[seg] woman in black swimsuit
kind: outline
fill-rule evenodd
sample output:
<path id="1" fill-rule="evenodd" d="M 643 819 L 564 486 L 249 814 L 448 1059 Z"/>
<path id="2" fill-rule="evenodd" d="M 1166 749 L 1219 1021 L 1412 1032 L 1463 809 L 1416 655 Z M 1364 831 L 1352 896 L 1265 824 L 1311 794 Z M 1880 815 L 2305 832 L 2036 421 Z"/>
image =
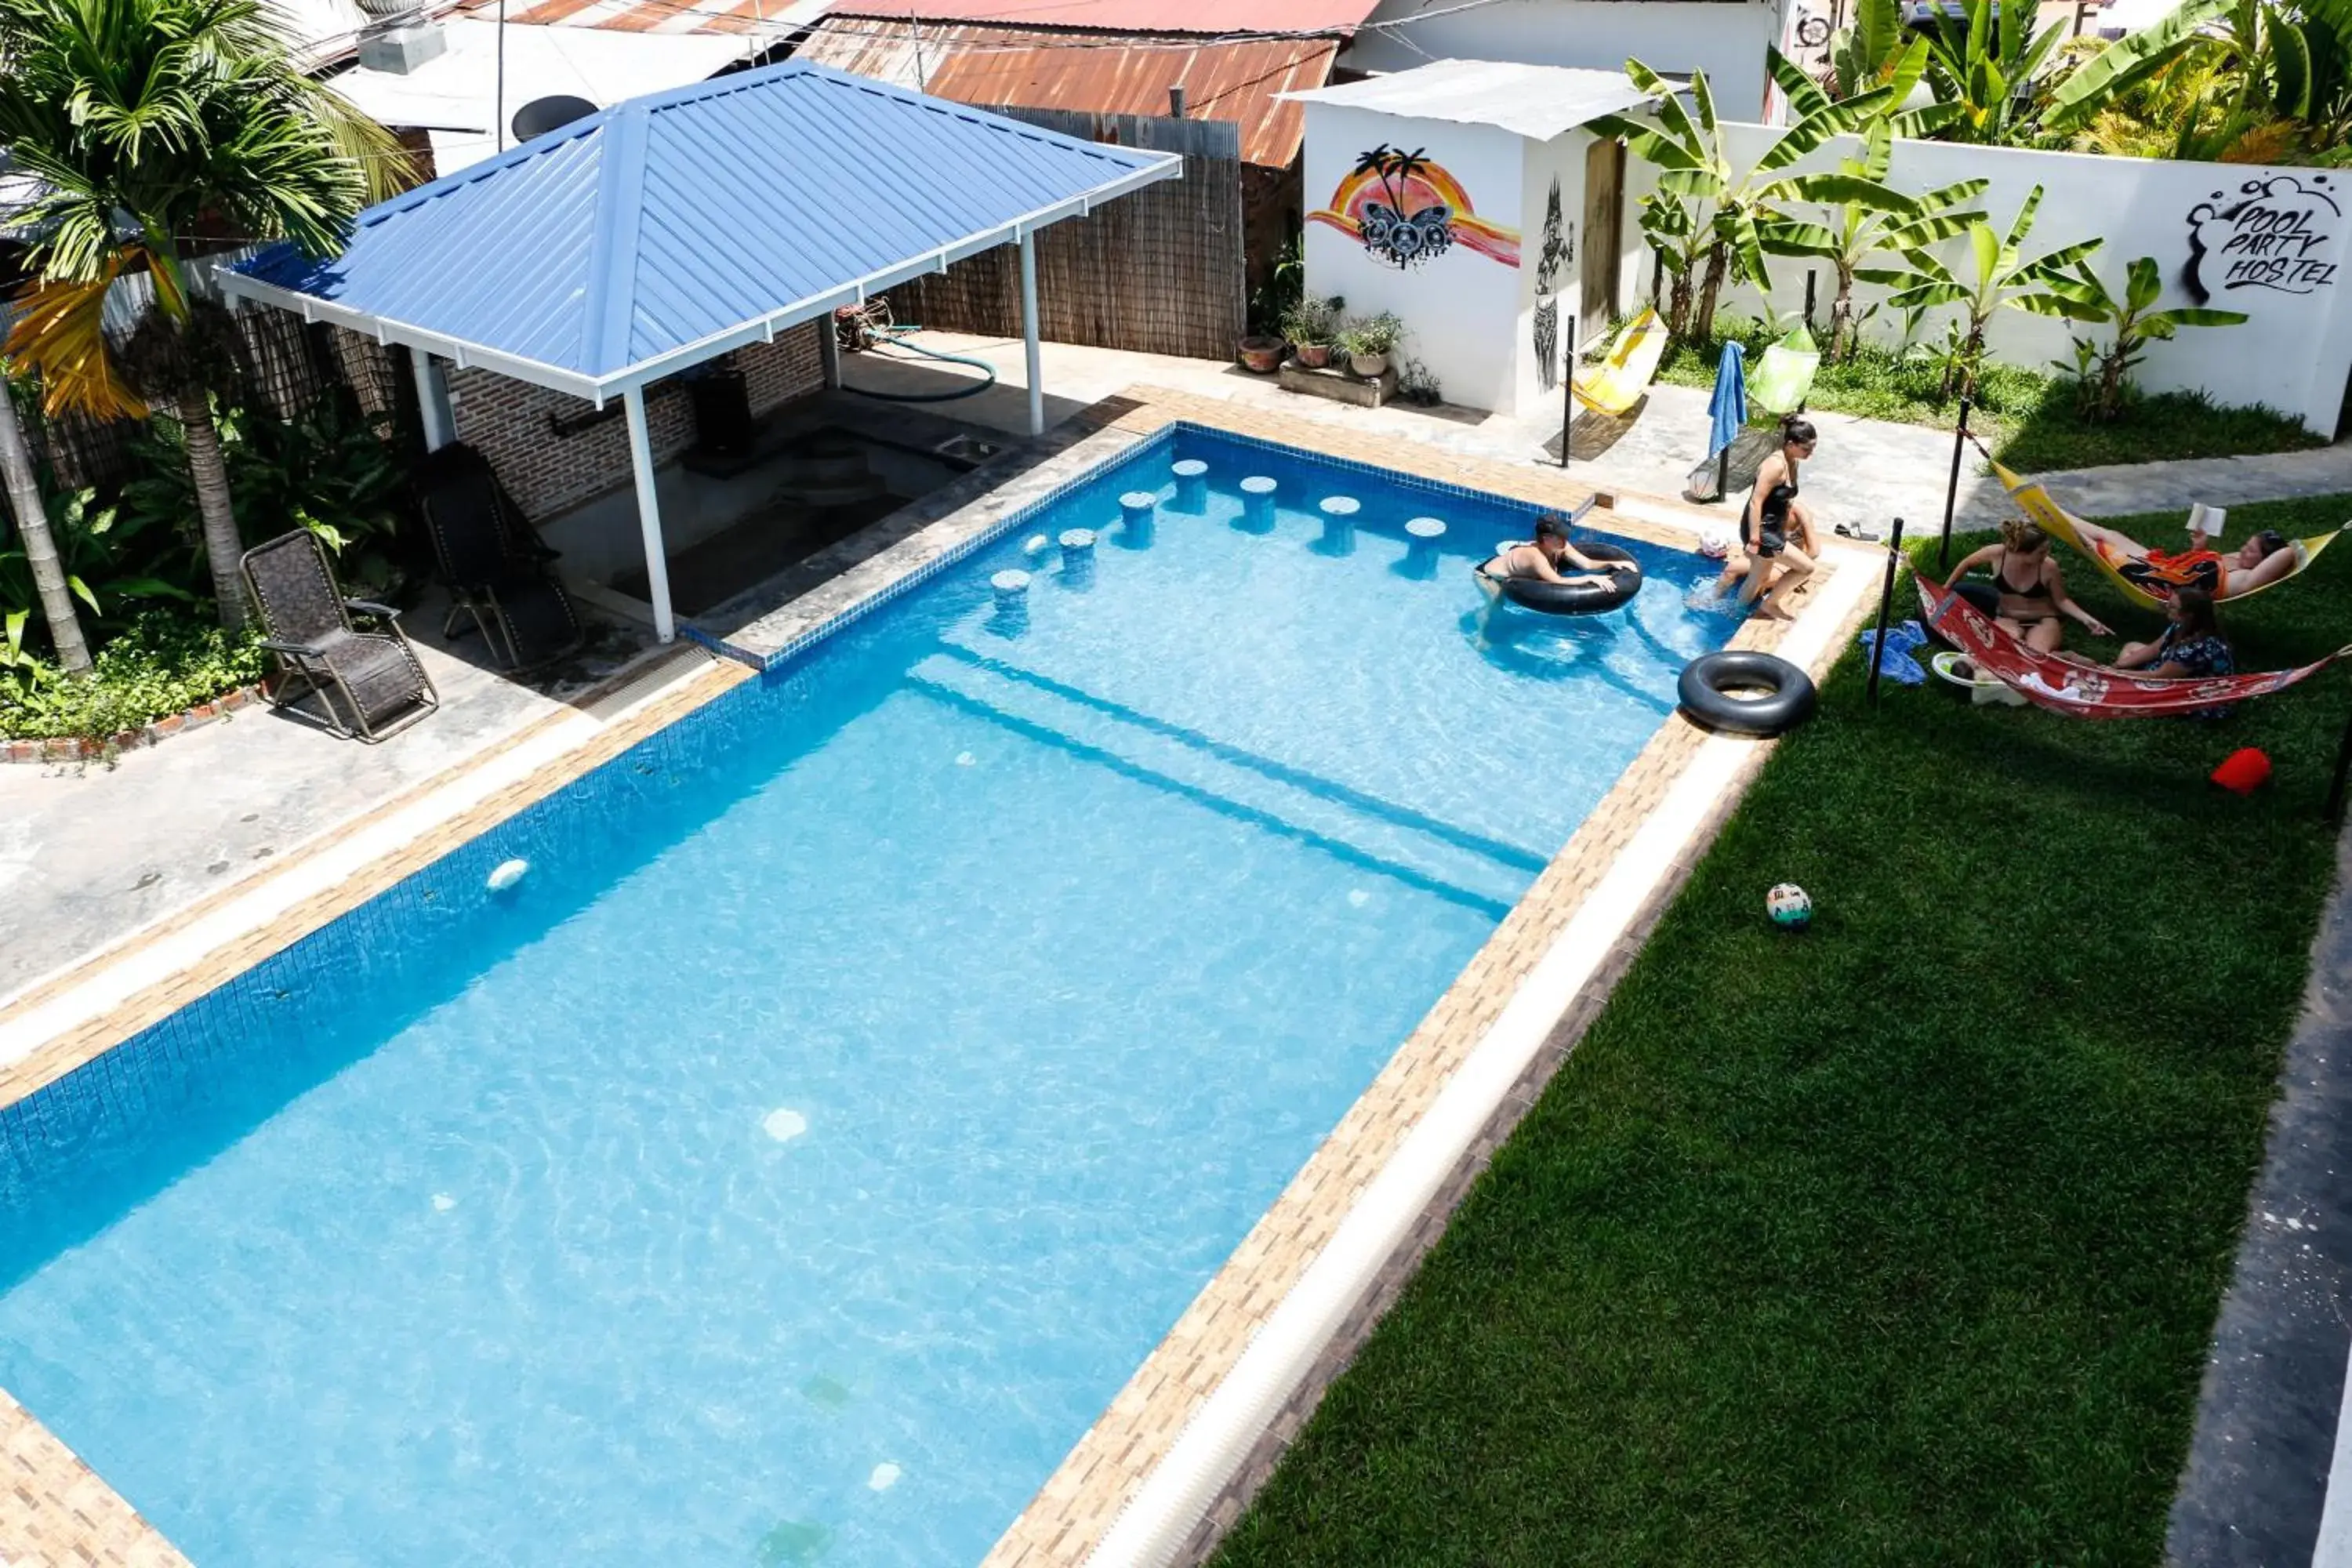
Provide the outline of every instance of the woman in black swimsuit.
<path id="1" fill-rule="evenodd" d="M 1747 562 L 1746 577 L 1738 595 L 1742 605 L 1754 605 L 1759 615 L 1770 620 L 1790 618 L 1780 601 L 1795 593 L 1814 570 L 1817 550 L 1810 510 L 1799 498 L 1799 465 L 1812 456 L 1819 437 L 1811 422 L 1791 415 L 1782 419 L 1780 449 L 1768 457 L 1759 468 L 1743 518 L 1741 539 Z"/>
<path id="2" fill-rule="evenodd" d="M 2071 598 L 2047 534 L 2021 520 L 2012 518 L 2001 524 L 2002 542 L 1980 548 L 1960 561 L 1949 580 L 1954 582 L 1978 565 L 1990 565 L 1999 595 L 1997 620 L 2001 628 L 2040 653 L 2056 652 L 2063 639 L 2062 614 L 2075 620 L 2094 636 L 2113 636 L 2109 628 Z"/>

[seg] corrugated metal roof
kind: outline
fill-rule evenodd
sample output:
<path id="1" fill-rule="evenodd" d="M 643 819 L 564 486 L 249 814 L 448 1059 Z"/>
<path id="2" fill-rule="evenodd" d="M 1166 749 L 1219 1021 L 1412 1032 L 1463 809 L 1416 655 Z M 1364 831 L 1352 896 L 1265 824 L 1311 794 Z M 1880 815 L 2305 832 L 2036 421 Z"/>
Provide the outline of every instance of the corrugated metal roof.
<path id="1" fill-rule="evenodd" d="M 1375 9 L 1379 0 L 838 0 L 831 15 L 1076 28 L 1129 33 L 1253 34 L 1349 34 L 1362 24 Z"/>
<path id="2" fill-rule="evenodd" d="M 1278 95 L 1319 86 L 1328 79 L 1339 43 L 1329 37 L 1218 42 L 1192 38 L 1050 32 L 967 24 L 931 25 L 846 17 L 822 22 L 794 56 L 979 106 L 1059 109 L 1091 112 L 1165 115 L 1171 85 L 1184 86 L 1191 117 L 1238 122 L 1244 161 L 1275 168 L 1286 167 L 1297 157 L 1303 135 L 1304 111 Z M 1074 46 L 1080 39 L 1095 40 L 1095 47 Z"/>
<path id="3" fill-rule="evenodd" d="M 778 42 L 801 29 L 825 11 L 828 0 L 506 0 L 506 20 L 542 26 L 620 33 L 757 35 L 769 43 Z M 467 0 L 469 12 L 486 18 L 495 16 L 500 0 Z"/>
<path id="4" fill-rule="evenodd" d="M 1178 156 L 1097 145 L 801 61 L 791 62 L 629 100 L 362 213 L 342 256 L 314 263 L 284 244 L 260 253 L 223 280 L 233 291 L 592 398 L 673 372 L 1154 181 L 1181 174 Z"/>
<path id="5" fill-rule="evenodd" d="M 1291 100 L 1344 105 L 1415 118 L 1496 126 L 1537 140 L 1549 140 L 1607 114 L 1620 112 L 1643 102 L 1646 97 L 1622 72 L 1493 61 L 1448 59 L 1360 81 L 1290 94 Z"/>

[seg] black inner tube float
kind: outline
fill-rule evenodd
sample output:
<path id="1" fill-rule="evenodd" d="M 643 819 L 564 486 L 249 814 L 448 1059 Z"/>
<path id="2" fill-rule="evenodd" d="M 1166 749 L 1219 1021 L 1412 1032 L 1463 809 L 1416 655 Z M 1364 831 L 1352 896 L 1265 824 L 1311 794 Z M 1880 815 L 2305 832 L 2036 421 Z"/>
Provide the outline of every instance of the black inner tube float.
<path id="1" fill-rule="evenodd" d="M 1586 559 L 1608 565 L 1612 584 L 1604 587 L 1494 574 L 1483 563 L 1475 569 L 1506 598 L 1524 608 L 1545 614 L 1569 616 L 1595 614 L 1615 609 L 1632 601 L 1643 586 L 1643 575 L 1636 558 L 1621 547 L 1597 542 L 1575 546 Z"/>
<path id="2" fill-rule="evenodd" d="M 1746 650 L 1726 650 L 1704 655 L 1686 665 L 1678 680 L 1678 699 L 1683 710 L 1706 727 L 1724 733 L 1769 737 L 1784 732 L 1811 717 L 1817 707 L 1817 689 L 1802 668 L 1769 654 Z M 1769 695 L 1752 699 L 1728 695 L 1733 689 L 1763 688 Z"/>

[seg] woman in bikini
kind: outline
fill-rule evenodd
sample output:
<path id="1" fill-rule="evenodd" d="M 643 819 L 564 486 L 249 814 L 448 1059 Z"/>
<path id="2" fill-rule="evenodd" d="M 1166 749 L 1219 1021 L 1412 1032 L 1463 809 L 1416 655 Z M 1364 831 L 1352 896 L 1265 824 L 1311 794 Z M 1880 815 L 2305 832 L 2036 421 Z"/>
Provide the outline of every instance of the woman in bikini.
<path id="1" fill-rule="evenodd" d="M 1546 513 L 1537 521 L 1534 542 L 1513 545 L 1490 560 L 1484 569 L 1489 576 L 1499 578 L 1526 578 L 1558 584 L 1609 588 L 1615 584 L 1607 563 L 1590 559 L 1575 550 L 1569 539 L 1569 526 L 1566 520 L 1554 513 Z M 1577 575 L 1563 574 L 1563 564 L 1580 569 Z"/>
<path id="2" fill-rule="evenodd" d="M 2256 533 L 2237 549 L 2227 552 L 2214 550 L 2204 534 L 2191 531 L 2189 550 L 2179 552 L 2154 551 L 2112 528 L 2077 520 L 2074 527 L 2084 544 L 2126 580 L 2161 600 L 2182 589 L 2197 589 L 2221 600 L 2242 595 L 2284 578 L 2297 570 L 2298 553 L 2277 530 Z"/>
<path id="3" fill-rule="evenodd" d="M 1999 596 L 1996 620 L 2000 628 L 2040 653 L 2056 652 L 2063 639 L 2062 615 L 2077 622 L 2095 636 L 2113 636 L 2108 627 L 2071 598 L 2047 534 L 2021 520 L 2011 519 L 2001 525 L 2002 542 L 1983 547 L 1961 560 L 1951 577 L 1952 583 L 1977 566 L 1990 565 Z"/>
<path id="4" fill-rule="evenodd" d="M 1768 619 L 1790 619 L 1782 602 L 1796 592 L 1814 570 L 1818 548 L 1809 508 L 1799 498 L 1800 464 L 1812 456 L 1819 437 L 1811 422 L 1790 415 L 1782 419 L 1780 447 L 1761 463 L 1744 514 L 1740 538 L 1745 556 L 1745 580 L 1738 591 L 1738 602 Z M 1740 568 L 1736 563 L 1727 568 L 1726 582 Z"/>

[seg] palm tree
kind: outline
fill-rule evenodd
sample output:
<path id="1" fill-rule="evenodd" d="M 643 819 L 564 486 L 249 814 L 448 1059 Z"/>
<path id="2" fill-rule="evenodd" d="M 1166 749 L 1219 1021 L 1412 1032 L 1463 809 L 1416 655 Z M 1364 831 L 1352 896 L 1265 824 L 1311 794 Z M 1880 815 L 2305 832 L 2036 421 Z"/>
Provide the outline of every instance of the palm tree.
<path id="1" fill-rule="evenodd" d="M 168 405 L 181 424 L 202 520 L 202 537 L 223 625 L 241 626 L 247 612 L 236 569 L 242 549 L 200 355 L 191 353 L 189 256 L 203 249 L 255 240 L 289 239 L 314 257 L 332 253 L 361 206 L 407 184 L 410 166 L 393 136 L 297 68 L 275 16 L 260 0 L 0 0 L 0 143 L 43 188 L 22 219 L 36 237 L 28 265 L 39 280 L 5 349 L 41 378 L 48 409 L 78 407 L 104 418 L 143 415 L 150 401 Z M 101 307 L 115 279 L 142 271 L 152 281 L 159 352 L 135 366 L 121 363 L 100 331 Z"/>
<path id="2" fill-rule="evenodd" d="M 58 661 L 68 675 L 85 674 L 92 668 L 91 656 L 83 634 L 9 388 L 0 384 L 0 468 L 23 543 L 24 553 Z M 7 627 L 11 643 L 21 637 L 21 625 Z"/>
<path id="3" fill-rule="evenodd" d="M 1644 198 L 1642 226 L 1676 278 L 1667 327 L 1675 337 L 1709 338 L 1719 293 L 1727 278 L 1748 282 L 1761 291 L 1770 287 L 1760 230 L 1775 216 L 1777 203 L 1795 193 L 1797 178 L 1781 172 L 1828 140 L 1883 114 L 1897 98 L 1892 83 L 1833 103 L 1774 48 L 1767 51 L 1776 79 L 1802 83 L 1804 106 L 1791 102 L 1798 118 L 1744 174 L 1734 172 L 1704 71 L 1694 71 L 1687 89 L 1696 110 L 1696 121 L 1679 101 L 1683 89 L 1636 59 L 1627 59 L 1625 72 L 1650 99 L 1655 127 L 1612 115 L 1590 122 L 1592 134 L 1623 138 L 1632 151 L 1659 169 L 1656 195 Z M 1689 312 L 1690 272 L 1704 263 L 1694 314 Z M 1686 204 L 1706 203 L 1704 220 Z"/>
<path id="4" fill-rule="evenodd" d="M 2103 240 L 2095 237 L 2026 259 L 2021 250 L 2044 190 L 2034 185 L 2004 235 L 1981 217 L 1968 226 L 1969 273 L 1964 277 L 1924 247 L 1906 252 L 1906 270 L 1889 272 L 1881 279 L 1894 289 L 1886 303 L 1906 313 L 1950 305 L 1958 309 L 1946 363 L 1944 394 L 1973 395 L 1990 322 L 2004 307 L 2079 321 L 2103 320 L 2101 305 L 2068 269 L 2100 247 Z"/>
<path id="5" fill-rule="evenodd" d="M 1871 257 L 1926 248 L 1959 235 L 1986 214 L 1964 205 L 1980 196 L 1990 183 L 1982 178 L 1958 182 L 1914 198 L 1887 185 L 1895 127 L 1883 116 L 1866 126 L 1861 157 L 1843 160 L 1834 173 L 1798 174 L 1784 181 L 1787 197 L 1822 205 L 1827 222 L 1815 223 L 1783 212 L 1767 222 L 1761 232 L 1762 247 L 1769 254 L 1827 260 L 1836 278 L 1826 359 L 1834 363 L 1851 353 L 1857 334 L 1853 293 L 1855 281 L 1885 282 L 1895 274 L 1866 266 Z M 1774 62 L 1788 68 L 1780 82 L 1793 112 L 1802 116 L 1827 100 L 1820 89 L 1788 61 Z M 1906 68 L 1916 82 L 1919 61 L 1915 58 Z"/>

